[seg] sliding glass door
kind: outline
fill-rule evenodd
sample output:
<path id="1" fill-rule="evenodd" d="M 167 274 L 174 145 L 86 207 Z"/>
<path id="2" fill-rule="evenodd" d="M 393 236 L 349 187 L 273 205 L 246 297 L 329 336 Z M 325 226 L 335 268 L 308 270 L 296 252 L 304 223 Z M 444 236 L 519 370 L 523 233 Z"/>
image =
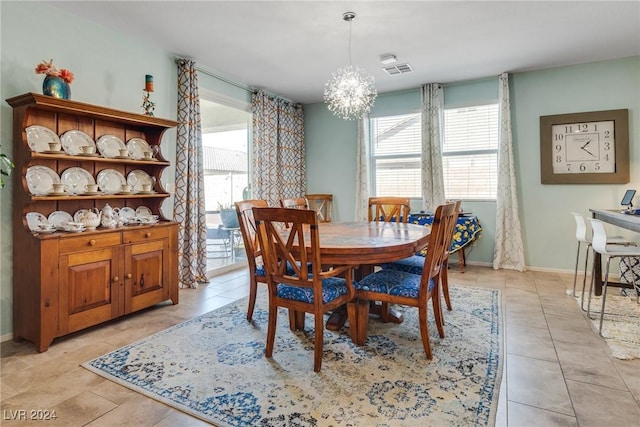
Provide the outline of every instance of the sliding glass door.
<path id="1" fill-rule="evenodd" d="M 201 112 L 205 191 L 205 203 L 207 215 L 207 260 L 209 275 L 246 264 L 246 257 L 234 209 L 233 202 L 248 198 L 250 193 L 249 170 L 249 158 L 251 115 L 248 111 L 201 98 Z"/>

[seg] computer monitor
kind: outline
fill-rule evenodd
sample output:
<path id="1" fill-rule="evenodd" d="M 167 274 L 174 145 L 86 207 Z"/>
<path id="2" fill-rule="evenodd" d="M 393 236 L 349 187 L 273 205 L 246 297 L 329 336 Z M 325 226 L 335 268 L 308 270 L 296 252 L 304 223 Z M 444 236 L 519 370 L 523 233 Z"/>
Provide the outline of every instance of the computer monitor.
<path id="1" fill-rule="evenodd" d="M 621 204 L 623 206 L 627 206 L 628 209 L 631 209 L 633 205 L 632 204 L 632 200 L 635 195 L 636 191 L 637 190 L 630 189 L 626 190 L 625 194 L 622 199 Z"/>

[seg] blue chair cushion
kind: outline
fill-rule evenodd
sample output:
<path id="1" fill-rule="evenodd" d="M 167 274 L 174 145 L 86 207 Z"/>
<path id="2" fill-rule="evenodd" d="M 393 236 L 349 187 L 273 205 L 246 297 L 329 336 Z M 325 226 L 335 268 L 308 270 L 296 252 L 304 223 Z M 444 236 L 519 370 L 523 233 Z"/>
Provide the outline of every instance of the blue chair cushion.
<path id="1" fill-rule="evenodd" d="M 389 263 L 385 263 L 381 265 L 381 269 L 388 269 L 402 271 L 409 273 L 420 275 L 422 274 L 423 269 L 425 261 L 425 257 L 418 255 L 413 255 L 413 256 Z"/>
<path id="2" fill-rule="evenodd" d="M 373 292 L 395 296 L 407 297 L 417 299 L 420 287 L 420 282 L 421 276 L 403 271 L 388 269 L 383 269 L 367 276 L 361 280 L 354 283 L 356 290 L 360 290 Z M 435 285 L 432 278 L 429 283 L 429 290 L 432 290 Z"/>
<path id="3" fill-rule="evenodd" d="M 300 287 L 279 283 L 277 286 L 277 296 L 281 298 L 309 303 L 314 303 L 314 298 L 313 289 Z M 322 288 L 323 302 L 325 304 L 334 300 L 340 296 L 348 294 L 348 290 L 346 284 L 346 280 L 338 277 L 322 279 Z"/>

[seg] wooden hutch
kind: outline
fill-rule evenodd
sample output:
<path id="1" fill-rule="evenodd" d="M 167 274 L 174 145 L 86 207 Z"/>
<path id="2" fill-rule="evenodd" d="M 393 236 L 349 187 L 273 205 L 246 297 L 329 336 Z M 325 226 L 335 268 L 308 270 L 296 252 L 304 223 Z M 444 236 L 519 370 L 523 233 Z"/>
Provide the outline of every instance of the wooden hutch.
<path id="1" fill-rule="evenodd" d="M 177 125 L 174 121 L 31 93 L 7 99 L 13 110 L 14 161 L 16 165 L 13 198 L 13 338 L 32 341 L 39 352 L 46 351 L 53 339 L 131 313 L 167 300 L 178 303 L 177 243 L 178 224 L 163 217 L 161 204 L 169 195 L 162 187 L 160 178 L 164 169 L 170 166 L 159 150 L 163 132 Z M 60 175 L 69 167 L 80 167 L 96 177 L 102 169 L 115 169 L 125 176 L 133 170 L 142 170 L 155 179 L 154 190 L 151 194 L 45 195 L 31 195 L 26 178 L 27 168 L 42 164 Z M 44 126 L 60 136 L 70 130 L 80 130 L 95 140 L 104 135 L 114 135 L 125 143 L 132 138 L 142 138 L 157 153 L 154 159 L 142 160 L 79 156 L 64 153 L 48 154 L 31 150 L 27 138 L 26 128 L 33 125 Z M 25 215 L 32 211 L 47 216 L 56 211 L 64 211 L 72 215 L 80 209 L 102 209 L 107 203 L 112 207 L 146 207 L 161 220 L 155 224 L 98 228 L 91 231 L 41 233 L 30 231 Z"/>

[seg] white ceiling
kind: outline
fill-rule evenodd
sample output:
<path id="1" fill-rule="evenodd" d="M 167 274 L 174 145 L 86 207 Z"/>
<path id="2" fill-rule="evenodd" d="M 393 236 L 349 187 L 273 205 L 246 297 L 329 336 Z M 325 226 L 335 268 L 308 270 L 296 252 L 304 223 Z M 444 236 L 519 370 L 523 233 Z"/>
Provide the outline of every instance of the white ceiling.
<path id="1" fill-rule="evenodd" d="M 191 58 L 203 69 L 228 79 L 303 103 L 322 102 L 324 84 L 336 69 L 349 63 L 348 46 L 349 24 L 341 19 L 345 11 L 357 12 L 357 16 L 352 25 L 352 63 L 374 75 L 378 93 L 414 88 L 429 82 L 449 83 L 498 75 L 503 72 L 519 72 L 640 55 L 640 1 L 338 1 L 210 1 L 55 1 L 50 4 L 183 57 Z M 390 77 L 381 68 L 380 55 L 394 53 L 400 63 L 410 63 L 414 72 Z"/>

